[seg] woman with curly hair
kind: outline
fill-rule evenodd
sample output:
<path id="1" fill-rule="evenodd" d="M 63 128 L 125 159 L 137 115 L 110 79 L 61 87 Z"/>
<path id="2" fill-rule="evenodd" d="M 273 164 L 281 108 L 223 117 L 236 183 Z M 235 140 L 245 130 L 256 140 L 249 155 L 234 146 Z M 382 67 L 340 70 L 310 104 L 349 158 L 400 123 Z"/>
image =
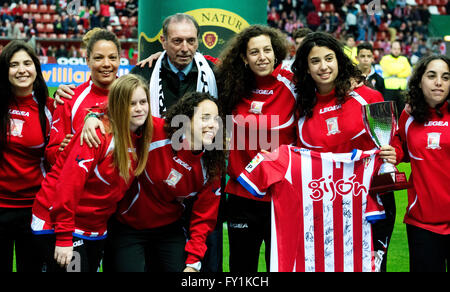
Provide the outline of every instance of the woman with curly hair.
<path id="1" fill-rule="evenodd" d="M 252 25 L 233 37 L 219 58 L 220 62 L 217 67 L 216 77 L 219 95 L 219 100 L 227 117 L 232 116 L 232 129 L 228 166 L 228 174 L 230 178 L 226 185 L 227 201 L 226 205 L 230 251 L 230 272 L 257 272 L 261 243 L 265 241 L 267 270 L 269 270 L 271 225 L 270 197 L 256 198 L 241 185 L 237 180 L 240 174 L 251 160 L 262 150 L 271 151 L 283 144 L 291 144 L 295 142 L 294 116 L 295 102 L 295 95 L 292 72 L 282 69 L 281 64 L 287 55 L 286 37 L 277 30 L 269 27 L 258 25 Z"/>
<path id="2" fill-rule="evenodd" d="M 357 81 L 363 80 L 361 73 L 344 53 L 342 46 L 335 38 L 328 34 L 320 32 L 315 32 L 307 36 L 298 50 L 292 68 L 295 78 L 297 93 L 297 108 L 299 116 L 298 125 L 298 137 L 297 146 L 321 152 L 347 153 L 355 149 L 370 150 L 376 147 L 370 136 L 365 130 L 362 115 L 362 105 L 384 101 L 380 93 L 364 85 L 353 89 L 352 80 Z M 395 202 L 392 193 L 381 196 L 389 219 L 379 221 L 381 225 L 376 229 L 373 224 L 370 232 L 374 231 L 373 250 L 388 251 L 383 246 L 387 246 L 395 218 Z M 382 147 L 380 157 L 392 163 L 396 162 L 395 152 L 392 146 L 387 145 Z M 347 213 L 354 216 L 358 226 L 369 223 L 361 216 L 352 212 Z M 348 270 L 347 266 L 337 260 L 336 270 Z M 358 254 L 356 240 L 360 240 L 356 236 L 351 239 L 355 254 Z M 356 271 L 362 270 L 362 264 L 356 264 L 350 268 Z M 356 204 L 365 203 L 360 201 L 345 203 Z M 345 200 L 339 197 L 334 204 L 340 204 L 339 200 Z M 314 234 L 318 239 L 324 235 Z M 334 218 L 323 218 L 324 222 Z M 315 209 L 319 202 L 314 202 Z M 319 265 L 316 270 L 321 270 Z M 343 245 L 337 243 L 338 247 Z M 319 232 L 315 228 L 315 233 Z"/>
<path id="3" fill-rule="evenodd" d="M 167 272 L 200 271 L 201 263 L 206 251 L 206 238 L 215 228 L 220 198 L 220 176 L 225 165 L 224 138 L 217 100 L 207 93 L 192 92 L 187 94 L 166 112 L 164 119 L 153 117 L 154 123 L 153 139 L 149 147 L 149 159 L 144 174 L 138 178 L 128 192 L 124 200 L 119 204 L 117 212 L 109 227 L 110 240 L 105 253 L 105 271 L 138 271 Z M 193 200 L 192 209 L 189 219 L 182 216 L 187 200 Z M 188 226 L 189 235 L 187 239 L 183 226 Z M 183 220 L 189 220 L 187 225 Z"/>
<path id="4" fill-rule="evenodd" d="M 398 157 L 398 161 L 411 161 L 411 172 L 410 181 L 414 186 L 408 190 L 408 205 L 404 220 L 406 224 L 408 239 L 411 271 L 444 272 L 450 268 L 450 187 L 448 183 L 450 176 L 447 167 L 450 162 L 450 106 L 449 102 L 450 80 L 450 59 L 445 56 L 427 56 L 418 62 L 409 81 L 407 96 L 407 102 L 411 107 L 411 113 L 403 111 L 399 121 L 399 130 L 395 140 Z"/>
<path id="5" fill-rule="evenodd" d="M 62 152 L 78 129 L 83 126 L 84 119 L 88 112 L 101 112 L 107 103 L 109 89 L 114 81 L 117 79 L 117 74 L 120 63 L 120 56 L 121 48 L 120 43 L 116 35 L 108 30 L 100 28 L 94 28 L 87 33 L 83 38 L 83 45 L 85 45 L 87 50 L 87 64 L 91 72 L 90 80 L 80 85 L 71 93 L 75 94 L 71 100 L 66 100 L 63 105 L 57 107 L 53 116 L 53 120 L 52 129 L 48 146 L 46 150 L 46 157 L 51 166 L 55 163 L 57 158 Z M 68 85 L 61 85 L 60 88 L 68 88 Z M 62 92 L 59 88 L 57 92 Z"/>

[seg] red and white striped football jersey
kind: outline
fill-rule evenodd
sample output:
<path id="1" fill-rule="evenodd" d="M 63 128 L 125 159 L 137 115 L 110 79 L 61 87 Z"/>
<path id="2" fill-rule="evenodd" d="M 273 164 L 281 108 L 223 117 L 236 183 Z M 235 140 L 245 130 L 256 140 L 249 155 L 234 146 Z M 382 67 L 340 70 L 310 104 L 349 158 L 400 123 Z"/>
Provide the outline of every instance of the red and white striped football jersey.
<path id="1" fill-rule="evenodd" d="M 384 218 L 384 211 L 381 204 L 368 193 L 372 176 L 382 162 L 377 156 L 378 150 L 366 151 L 356 150 L 352 152 L 337 154 L 326 152 L 318 152 L 291 146 L 283 145 L 276 151 L 266 154 L 258 154 L 246 168 L 237 180 L 250 192 L 258 198 L 270 194 L 272 201 L 271 271 L 375 271 L 371 226 L 370 221 Z"/>

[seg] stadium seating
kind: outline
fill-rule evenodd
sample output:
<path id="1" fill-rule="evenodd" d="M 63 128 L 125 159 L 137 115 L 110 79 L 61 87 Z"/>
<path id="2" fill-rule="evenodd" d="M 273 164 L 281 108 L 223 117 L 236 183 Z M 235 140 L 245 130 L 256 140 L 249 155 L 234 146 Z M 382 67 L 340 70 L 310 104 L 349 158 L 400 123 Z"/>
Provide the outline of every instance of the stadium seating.
<path id="1" fill-rule="evenodd" d="M 56 5 L 33 4 L 34 3 L 29 5 L 27 4 L 22 4 L 21 6 L 24 18 L 27 19 L 32 18 L 36 21 L 37 29 L 37 37 L 46 38 L 51 38 L 72 37 L 72 34 L 62 35 L 57 35 L 54 31 L 50 31 L 50 29 L 54 28 L 53 24 L 58 17 L 58 14 L 56 9 Z M 121 38 L 126 38 L 126 32 L 131 28 L 137 26 L 137 17 L 132 17 L 122 16 L 118 19 L 122 28 L 114 32 Z M 78 30 L 83 33 L 85 32 L 83 25 L 78 24 Z M 21 26 L 21 30 L 23 33 L 23 26 Z M 326 4 L 329 6 L 331 3 Z"/>

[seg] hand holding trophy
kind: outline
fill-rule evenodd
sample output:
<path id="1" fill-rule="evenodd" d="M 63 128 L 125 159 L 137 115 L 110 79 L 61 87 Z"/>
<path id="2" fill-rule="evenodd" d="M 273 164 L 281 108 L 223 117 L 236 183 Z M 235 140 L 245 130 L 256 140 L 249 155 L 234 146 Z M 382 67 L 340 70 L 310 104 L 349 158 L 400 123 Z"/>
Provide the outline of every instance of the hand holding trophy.
<path id="1" fill-rule="evenodd" d="M 367 131 L 378 148 L 380 148 L 385 145 L 389 145 L 393 136 L 397 128 L 397 115 L 396 106 L 392 100 L 364 105 L 362 107 L 363 119 Z M 409 187 L 405 173 L 400 173 L 392 163 L 384 162 L 381 166 L 378 174 L 373 177 L 372 185 L 370 191 L 372 193 L 381 193 L 395 190 L 404 189 Z"/>

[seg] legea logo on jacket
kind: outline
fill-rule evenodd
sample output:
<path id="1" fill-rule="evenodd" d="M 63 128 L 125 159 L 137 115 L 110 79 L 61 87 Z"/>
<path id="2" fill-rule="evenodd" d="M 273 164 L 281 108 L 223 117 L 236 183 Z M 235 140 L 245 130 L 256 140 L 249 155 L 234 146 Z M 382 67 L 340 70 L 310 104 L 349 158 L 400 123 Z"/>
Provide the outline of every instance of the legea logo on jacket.
<path id="1" fill-rule="evenodd" d="M 83 164 L 90 162 L 91 162 L 95 159 L 91 158 L 93 159 L 87 159 L 79 158 L 79 155 L 77 155 L 76 159 L 75 159 L 78 164 L 79 167 L 83 169 L 87 172 L 88 172 L 88 170 L 86 166 Z"/>

